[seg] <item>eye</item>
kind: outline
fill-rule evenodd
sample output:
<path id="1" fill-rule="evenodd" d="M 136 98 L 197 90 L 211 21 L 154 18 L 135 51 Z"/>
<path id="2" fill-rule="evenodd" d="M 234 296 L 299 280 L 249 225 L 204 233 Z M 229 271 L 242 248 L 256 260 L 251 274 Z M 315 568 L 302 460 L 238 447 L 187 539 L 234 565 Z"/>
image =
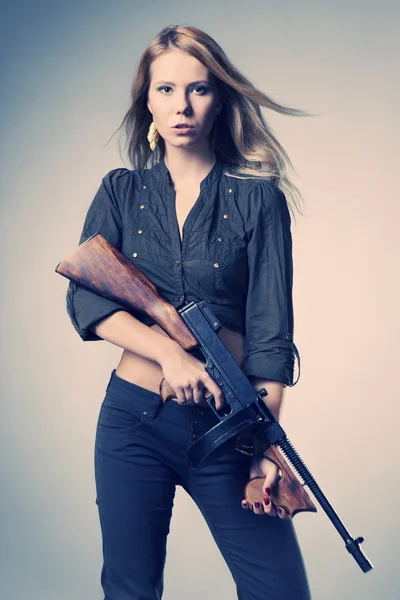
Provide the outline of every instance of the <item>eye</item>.
<path id="1" fill-rule="evenodd" d="M 199 89 L 201 90 L 203 94 L 207 93 L 208 89 L 206 86 L 198 85 L 200 86 L 194 86 L 193 90 L 194 89 Z"/>
<path id="2" fill-rule="evenodd" d="M 159 91 L 160 91 L 167 88 L 168 89 L 173 89 L 169 86 L 160 86 L 160 87 L 156 89 Z"/>
<path id="3" fill-rule="evenodd" d="M 192 87 L 192 90 L 200 90 L 201 95 L 203 95 L 208 92 L 208 87 L 206 86 L 200 85 Z M 157 91 L 167 90 L 171 90 L 172 88 L 169 86 L 165 85 L 157 88 Z M 163 92 L 166 93 L 168 92 Z"/>

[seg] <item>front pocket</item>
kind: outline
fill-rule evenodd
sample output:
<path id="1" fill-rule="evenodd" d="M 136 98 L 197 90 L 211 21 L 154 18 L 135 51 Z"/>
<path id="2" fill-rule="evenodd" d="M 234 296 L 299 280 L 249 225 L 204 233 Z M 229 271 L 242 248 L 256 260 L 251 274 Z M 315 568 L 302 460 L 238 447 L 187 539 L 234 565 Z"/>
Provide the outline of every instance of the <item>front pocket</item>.
<path id="1" fill-rule="evenodd" d="M 103 433 L 116 434 L 132 433 L 140 428 L 143 422 L 144 417 L 144 413 L 133 413 L 122 408 L 107 404 L 103 404 L 99 413 L 98 424 Z"/>
<path id="2" fill-rule="evenodd" d="M 218 266 L 215 270 L 215 284 L 217 292 L 223 297 L 234 297 L 238 300 L 241 295 L 240 304 L 242 304 L 246 295 L 248 286 L 248 271 L 247 254 L 244 252 L 239 252 L 234 247 L 230 246 L 230 251 L 219 259 Z"/>

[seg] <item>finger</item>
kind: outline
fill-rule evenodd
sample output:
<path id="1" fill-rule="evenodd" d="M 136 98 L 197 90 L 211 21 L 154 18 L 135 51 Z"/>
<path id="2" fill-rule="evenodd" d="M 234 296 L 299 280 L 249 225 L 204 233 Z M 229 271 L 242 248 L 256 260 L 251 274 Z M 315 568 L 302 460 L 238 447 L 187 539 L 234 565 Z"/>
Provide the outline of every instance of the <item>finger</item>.
<path id="1" fill-rule="evenodd" d="M 210 394 L 206 394 L 207 390 L 201 383 L 199 386 L 199 395 L 198 404 L 202 406 L 208 406 L 208 403 L 206 399 L 207 395 L 209 395 Z"/>
<path id="2" fill-rule="evenodd" d="M 194 400 L 193 395 L 193 391 L 191 385 L 187 385 L 189 386 L 185 386 L 183 389 L 185 395 L 185 399 L 186 403 L 191 404 L 193 404 Z"/>
<path id="3" fill-rule="evenodd" d="M 187 404 L 186 403 L 186 397 L 182 389 L 183 388 L 178 388 L 175 390 L 177 402 L 181 405 Z"/>
<path id="4" fill-rule="evenodd" d="M 265 479 L 263 485 L 263 491 L 265 495 L 270 496 L 272 487 L 274 486 L 276 482 L 279 478 L 279 470 L 276 464 L 266 458 L 262 462 L 260 465 L 262 471 L 265 476 Z"/>
<path id="5" fill-rule="evenodd" d="M 276 518 L 277 514 L 275 507 L 271 501 L 269 497 L 264 497 L 263 502 L 264 513 L 268 515 Z"/>
<path id="6" fill-rule="evenodd" d="M 260 515 L 264 514 L 264 510 L 263 505 L 262 503 L 256 501 L 253 505 L 253 512 L 258 515 Z"/>
<path id="7" fill-rule="evenodd" d="M 242 508 L 247 510 L 249 509 L 249 505 L 247 501 L 243 499 L 241 502 L 241 504 Z"/>
<path id="8" fill-rule="evenodd" d="M 214 381 L 211 377 L 210 380 L 207 386 L 207 388 L 211 393 L 214 397 L 214 401 L 216 410 L 221 410 L 224 405 L 224 396 L 221 389 L 219 387 Z"/>
<path id="9" fill-rule="evenodd" d="M 287 519 L 291 517 L 290 516 L 284 508 L 280 507 L 276 507 L 276 511 L 279 518 L 283 519 Z"/>
<path id="10" fill-rule="evenodd" d="M 199 382 L 196 387 L 193 388 L 193 395 L 194 403 L 197 404 L 204 404 L 204 398 L 203 389 L 200 385 Z"/>

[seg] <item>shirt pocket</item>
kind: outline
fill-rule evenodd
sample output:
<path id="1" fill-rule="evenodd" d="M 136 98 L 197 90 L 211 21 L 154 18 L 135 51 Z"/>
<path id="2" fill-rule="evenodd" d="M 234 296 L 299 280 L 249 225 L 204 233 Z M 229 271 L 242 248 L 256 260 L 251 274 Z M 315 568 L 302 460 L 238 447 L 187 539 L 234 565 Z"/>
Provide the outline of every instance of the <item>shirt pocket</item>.
<path id="1" fill-rule="evenodd" d="M 203 300 L 207 302 L 214 303 L 217 295 L 216 270 L 217 270 L 214 265 L 213 258 L 208 259 L 198 258 L 191 258 L 189 259 L 185 259 L 183 265 L 183 273 L 184 287 L 192 293 L 197 301 Z"/>
<path id="2" fill-rule="evenodd" d="M 163 229 L 146 226 L 138 226 L 137 228 L 131 229 L 128 233 L 128 241 L 130 248 L 131 256 L 139 256 L 145 260 L 160 259 L 167 259 L 171 257 L 171 239 L 169 235 L 167 235 Z"/>
<path id="3" fill-rule="evenodd" d="M 133 232 L 126 235 L 123 241 L 123 253 L 138 270 L 157 287 L 160 293 L 164 290 L 170 290 L 171 286 L 172 271 L 171 244 L 169 240 L 169 253 L 165 252 L 164 247 L 158 243 L 157 239 L 152 232 L 148 232 L 145 238 L 145 231 L 141 234 Z M 150 236 L 153 241 L 149 242 Z"/>
<path id="4" fill-rule="evenodd" d="M 248 285 L 248 273 L 247 246 L 245 241 L 231 231 L 226 230 L 217 238 L 216 251 L 215 280 L 215 285 L 217 293 L 223 298 L 227 297 L 234 298 L 245 297 Z"/>

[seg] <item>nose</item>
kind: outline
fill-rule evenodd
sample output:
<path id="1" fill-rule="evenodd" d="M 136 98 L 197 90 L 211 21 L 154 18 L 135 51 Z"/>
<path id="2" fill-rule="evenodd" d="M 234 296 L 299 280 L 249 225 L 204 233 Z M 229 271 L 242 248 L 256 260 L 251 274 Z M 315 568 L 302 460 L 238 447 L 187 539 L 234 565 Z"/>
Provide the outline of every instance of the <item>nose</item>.
<path id="1" fill-rule="evenodd" d="M 190 102 L 189 101 L 188 94 L 184 92 L 181 94 L 176 94 L 175 99 L 176 97 L 176 110 L 177 114 L 189 114 L 191 110 Z"/>

